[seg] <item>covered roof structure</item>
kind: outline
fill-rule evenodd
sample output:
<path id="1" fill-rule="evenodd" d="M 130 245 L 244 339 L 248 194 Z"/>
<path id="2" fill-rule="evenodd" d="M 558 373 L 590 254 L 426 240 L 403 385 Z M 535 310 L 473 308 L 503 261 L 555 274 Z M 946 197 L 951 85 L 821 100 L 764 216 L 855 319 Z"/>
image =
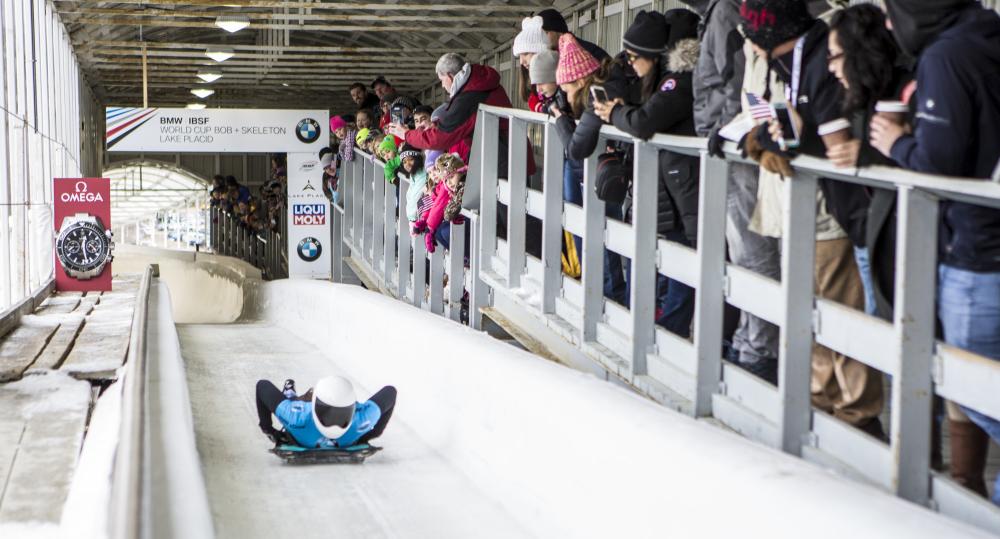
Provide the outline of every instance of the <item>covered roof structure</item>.
<path id="1" fill-rule="evenodd" d="M 126 224 L 154 215 L 159 210 L 187 205 L 192 200 L 205 200 L 209 185 L 194 173 L 170 164 L 147 161 L 116 163 L 113 167 L 104 171 L 103 176 L 111 179 L 112 201 L 112 222 L 118 224 Z"/>
<path id="2" fill-rule="evenodd" d="M 564 8 L 577 2 L 536 0 L 450 0 L 446 3 L 283 0 L 117 0 L 54 0 L 58 11 L 69 32 L 85 76 L 104 105 L 142 106 L 143 60 L 147 66 L 149 107 L 183 106 L 197 101 L 208 106 L 274 108 L 314 108 L 319 104 L 332 109 L 349 106 L 349 85 L 354 82 L 368 83 L 384 74 L 400 92 L 415 93 L 436 81 L 433 70 L 437 57 L 446 52 L 458 52 L 478 60 L 503 46 L 517 33 L 522 17 L 548 7 Z M 232 57 L 220 63 L 206 56 L 209 49 L 233 53 Z M 214 94 L 201 100 L 189 93 L 198 86 L 214 90 Z M 246 27 L 232 33 L 218 26 L 227 22 Z M 197 74 L 222 75 L 212 83 L 203 83 Z"/>

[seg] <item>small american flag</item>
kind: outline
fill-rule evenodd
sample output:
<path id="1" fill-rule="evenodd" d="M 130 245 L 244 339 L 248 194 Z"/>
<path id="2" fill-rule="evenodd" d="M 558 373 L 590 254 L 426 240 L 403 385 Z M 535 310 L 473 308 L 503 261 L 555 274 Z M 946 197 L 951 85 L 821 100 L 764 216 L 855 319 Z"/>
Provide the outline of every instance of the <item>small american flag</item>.
<path id="1" fill-rule="evenodd" d="M 751 92 L 744 92 L 749 106 L 749 110 L 751 117 L 755 120 L 770 118 L 773 116 L 773 113 L 771 105 L 760 97 Z"/>

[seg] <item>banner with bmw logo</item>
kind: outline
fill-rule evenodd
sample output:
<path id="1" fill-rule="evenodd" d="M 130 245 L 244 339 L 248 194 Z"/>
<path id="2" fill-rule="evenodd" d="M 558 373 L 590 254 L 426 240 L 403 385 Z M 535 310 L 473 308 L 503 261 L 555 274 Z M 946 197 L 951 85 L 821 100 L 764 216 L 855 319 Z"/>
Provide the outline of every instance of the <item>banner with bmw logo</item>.
<path id="1" fill-rule="evenodd" d="M 287 199 L 288 244 L 289 278 L 300 278 L 329 279 L 331 270 L 330 255 L 330 205 L 322 190 L 323 169 L 317 154 L 289 153 L 287 157 L 288 188 Z M 303 127 L 307 132 L 310 127 Z"/>
<path id="2" fill-rule="evenodd" d="M 109 107 L 106 111 L 106 146 L 108 152 L 141 152 L 280 153 L 305 152 L 317 154 L 320 149 L 329 144 L 329 113 L 325 110 L 233 109 L 140 108 Z"/>

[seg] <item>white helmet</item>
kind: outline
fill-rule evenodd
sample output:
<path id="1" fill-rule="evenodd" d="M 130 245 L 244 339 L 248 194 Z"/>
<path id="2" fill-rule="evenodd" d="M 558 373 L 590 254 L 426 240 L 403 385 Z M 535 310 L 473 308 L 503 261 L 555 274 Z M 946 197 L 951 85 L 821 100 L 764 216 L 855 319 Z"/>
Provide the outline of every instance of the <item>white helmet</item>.
<path id="1" fill-rule="evenodd" d="M 355 394 L 351 382 L 342 376 L 329 376 L 319 380 L 313 390 L 312 409 L 314 423 L 321 434 L 330 439 L 337 439 L 346 432 L 353 418 L 356 402 Z"/>

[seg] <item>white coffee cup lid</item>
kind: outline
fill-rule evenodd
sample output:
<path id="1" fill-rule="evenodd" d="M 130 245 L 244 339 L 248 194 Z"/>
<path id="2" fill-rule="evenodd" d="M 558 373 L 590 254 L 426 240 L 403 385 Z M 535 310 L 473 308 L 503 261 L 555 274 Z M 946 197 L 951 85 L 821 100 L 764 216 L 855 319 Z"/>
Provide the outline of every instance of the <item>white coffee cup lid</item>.
<path id="1" fill-rule="evenodd" d="M 875 108 L 876 112 L 891 113 L 907 113 L 909 109 L 906 104 L 901 101 L 893 101 L 878 101 Z"/>
<path id="2" fill-rule="evenodd" d="M 819 136 L 824 136 L 850 128 L 850 123 L 847 119 L 839 118 L 823 124 L 818 127 L 818 132 Z"/>

